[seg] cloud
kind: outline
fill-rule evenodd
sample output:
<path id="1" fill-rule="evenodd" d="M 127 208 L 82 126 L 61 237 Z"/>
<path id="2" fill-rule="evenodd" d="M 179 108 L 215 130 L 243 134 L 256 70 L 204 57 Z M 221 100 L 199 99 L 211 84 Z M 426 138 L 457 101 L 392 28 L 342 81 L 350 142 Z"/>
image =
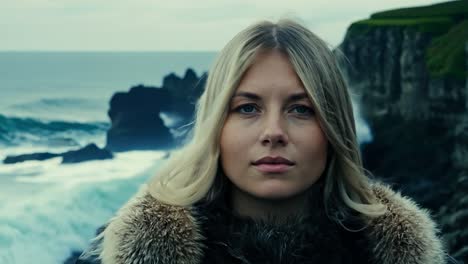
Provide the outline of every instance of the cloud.
<path id="1" fill-rule="evenodd" d="M 297 18 L 332 45 L 336 47 L 343 38 L 346 28 L 351 22 L 368 17 L 371 13 L 403 6 L 423 5 L 442 1 L 426 1 L 420 0 L 406 1 L 400 0 L 386 1 L 362 0 L 345 2 L 334 0 L 326 0 L 305 1 L 299 0 L 281 1 L 259 0 L 205 0 L 201 1 L 175 0 L 113 0 L 17 0 L 4 2 L 0 11 L 0 36 L 4 39 L 0 44 L 0 50 L 218 50 L 239 31 L 251 23 L 261 19 L 275 20 L 284 16 Z"/>

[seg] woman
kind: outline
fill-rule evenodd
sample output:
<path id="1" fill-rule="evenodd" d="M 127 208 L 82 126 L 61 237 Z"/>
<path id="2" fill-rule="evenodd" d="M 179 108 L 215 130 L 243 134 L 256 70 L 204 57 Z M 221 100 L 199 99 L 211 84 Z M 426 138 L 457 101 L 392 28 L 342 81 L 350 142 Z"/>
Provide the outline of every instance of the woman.
<path id="1" fill-rule="evenodd" d="M 111 219 L 104 230 L 93 240 L 93 247 L 81 256 L 82 264 L 92 260 L 98 263 L 336 263 L 430 264 L 444 263 L 445 255 L 434 224 L 427 213 L 410 200 L 393 191 L 387 186 L 370 180 L 362 166 L 350 97 L 334 57 L 324 42 L 304 27 L 290 20 L 282 20 L 277 23 L 260 22 L 249 27 L 235 36 L 221 52 L 209 74 L 205 90 L 198 102 L 194 127 L 190 142 L 178 151 L 174 152 L 155 177 L 146 185 Z"/>

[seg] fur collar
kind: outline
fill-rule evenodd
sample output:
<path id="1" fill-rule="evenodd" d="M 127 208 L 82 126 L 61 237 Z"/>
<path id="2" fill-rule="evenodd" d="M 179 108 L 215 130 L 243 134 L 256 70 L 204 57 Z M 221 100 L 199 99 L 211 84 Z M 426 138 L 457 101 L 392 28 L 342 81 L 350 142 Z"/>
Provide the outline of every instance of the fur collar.
<path id="1" fill-rule="evenodd" d="M 202 224 L 203 217 L 195 207 L 183 207 L 164 204 L 153 198 L 147 191 L 147 186 L 143 185 L 138 193 L 124 206 L 117 213 L 109 222 L 105 229 L 92 241 L 94 246 L 91 251 L 85 253 L 82 257 L 97 256 L 102 264 L 153 263 L 168 264 L 172 263 L 191 264 L 201 264 L 203 260 L 203 254 L 206 244 Z M 441 242 L 437 235 L 438 231 L 428 212 L 420 208 L 410 199 L 392 190 L 383 184 L 375 183 L 372 188 L 379 200 L 387 206 L 388 210 L 384 215 L 371 220 L 370 224 L 364 231 L 364 236 L 369 246 L 371 255 L 375 263 L 388 264 L 440 264 L 445 263 L 445 256 Z"/>
<path id="2" fill-rule="evenodd" d="M 206 238 L 205 242 L 206 248 L 203 264 L 221 263 L 226 264 L 255 264 L 259 263 L 278 264 L 308 264 L 316 263 L 339 264 L 361 264 L 368 263 L 368 246 L 362 232 L 348 232 L 335 222 L 330 220 L 326 215 L 323 202 L 321 188 L 312 188 L 309 193 L 309 214 L 305 216 L 292 215 L 278 225 L 272 216 L 268 221 L 258 220 L 238 215 L 228 205 L 227 200 L 219 199 L 215 202 L 208 204 L 200 203 L 196 205 L 199 212 L 203 215 L 202 228 L 203 233 Z M 354 229 L 358 228 L 347 221 L 346 226 Z"/>

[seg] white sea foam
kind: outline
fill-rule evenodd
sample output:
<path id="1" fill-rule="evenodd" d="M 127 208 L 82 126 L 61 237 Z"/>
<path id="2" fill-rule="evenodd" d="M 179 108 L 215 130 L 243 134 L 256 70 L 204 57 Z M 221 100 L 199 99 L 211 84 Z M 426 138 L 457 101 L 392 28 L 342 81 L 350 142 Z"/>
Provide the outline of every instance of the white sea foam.
<path id="1" fill-rule="evenodd" d="M 361 115 L 360 106 L 357 102 L 358 100 L 353 96 L 352 95 L 353 114 L 355 118 L 358 142 L 361 144 L 364 143 L 371 142 L 373 138 L 370 129 L 368 125 Z"/>
<path id="2" fill-rule="evenodd" d="M 78 250 L 86 248 L 97 227 L 105 223 L 120 206 L 150 177 L 156 173 L 162 161 L 165 152 L 139 151 L 132 152 L 118 153 L 113 160 L 97 161 L 92 161 L 75 164 L 60 164 L 60 158 L 56 158 L 42 162 L 32 161 L 20 164 L 0 165 L 0 181 L 2 190 L 0 208 L 0 263 L 30 263 L 32 259 L 36 263 L 62 263 L 73 249 Z"/>

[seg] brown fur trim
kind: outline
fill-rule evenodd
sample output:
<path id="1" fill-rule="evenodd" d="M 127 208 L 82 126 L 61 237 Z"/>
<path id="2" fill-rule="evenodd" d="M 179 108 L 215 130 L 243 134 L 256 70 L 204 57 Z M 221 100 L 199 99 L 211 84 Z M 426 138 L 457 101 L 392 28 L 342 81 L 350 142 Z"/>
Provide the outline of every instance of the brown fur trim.
<path id="1" fill-rule="evenodd" d="M 123 207 L 119 211 L 115 217 L 111 219 L 106 229 L 100 236 L 102 243 L 99 247 L 101 263 L 105 264 L 144 263 L 151 263 L 168 264 L 172 263 L 191 264 L 199 264 L 203 258 L 204 240 L 199 221 L 200 217 L 195 212 L 195 208 L 189 208 L 164 204 L 153 198 L 147 191 L 145 184 L 137 194 Z M 366 234 L 372 247 L 375 263 L 384 264 L 440 264 L 445 263 L 445 256 L 441 242 L 437 235 L 437 229 L 428 212 L 420 208 L 410 199 L 395 192 L 385 185 L 376 183 L 372 188 L 378 199 L 387 206 L 387 211 L 384 215 L 371 219 Z"/>
<path id="2" fill-rule="evenodd" d="M 103 249 L 100 256 L 102 264 L 147 263 L 170 263 L 195 264 L 200 262 L 203 254 L 202 243 L 203 238 L 200 232 L 200 228 L 198 223 L 190 209 L 183 207 L 164 204 L 153 198 L 146 190 L 146 184 L 135 197 L 125 206 L 118 212 L 117 216 L 112 219 L 104 232 L 103 245 Z"/>
<path id="3" fill-rule="evenodd" d="M 438 231 L 427 210 L 419 208 L 415 202 L 399 193 L 380 183 L 373 184 L 373 190 L 380 202 L 387 206 L 387 212 L 383 215 L 371 220 L 368 235 L 372 245 L 374 245 L 373 250 L 376 259 L 376 263 L 389 264 L 440 264 L 445 263 L 443 247 L 440 240 L 436 234 Z"/>

